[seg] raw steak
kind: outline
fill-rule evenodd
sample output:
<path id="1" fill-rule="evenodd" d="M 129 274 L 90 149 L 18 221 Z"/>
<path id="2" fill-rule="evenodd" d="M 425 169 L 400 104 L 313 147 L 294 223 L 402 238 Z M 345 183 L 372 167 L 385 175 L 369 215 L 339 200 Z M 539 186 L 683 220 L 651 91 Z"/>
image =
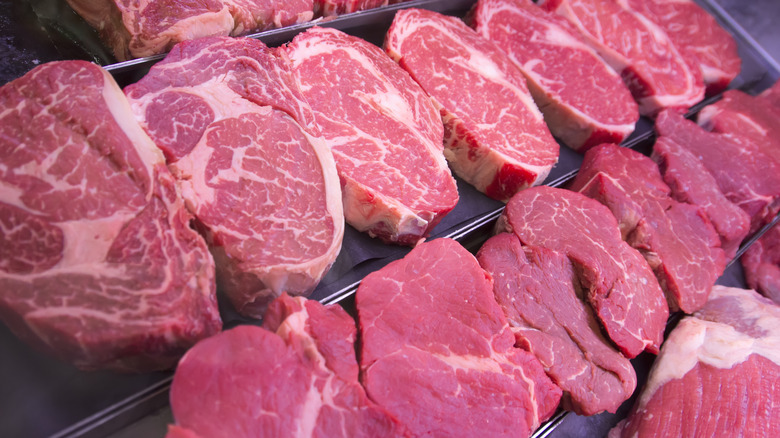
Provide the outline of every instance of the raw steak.
<path id="1" fill-rule="evenodd" d="M 314 10 L 317 16 L 331 16 L 371 9 L 387 5 L 389 0 L 314 0 Z"/>
<path id="2" fill-rule="evenodd" d="M 721 245 L 727 259 L 733 259 L 741 243 L 748 233 L 750 225 L 750 219 L 746 212 L 741 209 L 725 197 L 718 186 L 717 182 L 697 157 L 684 147 L 668 137 L 660 137 L 656 140 L 652 153 L 652 158 L 658 165 L 664 181 L 670 188 L 672 197 L 678 201 L 698 206 L 703 210 L 720 237 Z"/>
<path id="3" fill-rule="evenodd" d="M 458 198 L 457 188 L 443 154 L 443 126 L 435 107 L 420 86 L 404 71 L 377 47 L 363 40 L 334 29 L 316 27 L 298 35 L 285 48 L 294 65 L 294 73 L 301 84 L 304 96 L 314 110 L 316 121 L 334 155 L 341 180 L 346 221 L 354 227 L 386 242 L 415 246 L 456 205 Z"/>
<path id="4" fill-rule="evenodd" d="M 632 132 L 639 117 L 637 105 L 619 76 L 588 46 L 580 38 L 575 29 L 571 28 L 565 20 L 536 6 L 529 0 L 480 0 L 473 11 L 473 25 L 478 33 L 498 44 L 527 78 L 530 91 L 543 114 L 552 133 L 572 149 L 582 151 L 603 142 L 619 143 Z"/>
<path id="5" fill-rule="evenodd" d="M 609 65 L 619 72 L 638 103 L 640 114 L 653 117 L 664 108 L 687 108 L 700 101 L 704 96 L 704 88 L 700 69 L 692 69 L 664 31 L 641 14 L 629 8 L 624 0 L 543 0 L 539 3 L 545 8 L 566 18 L 581 34 L 586 42 L 598 52 Z"/>
<path id="6" fill-rule="evenodd" d="M 560 389 L 551 382 L 534 355 L 514 347 L 514 337 L 502 312 L 493 295 L 491 278 L 480 267 L 473 255 L 452 239 L 436 239 L 417 246 L 405 257 L 365 277 L 357 291 L 356 301 L 361 333 L 362 354 L 360 360 L 363 383 L 370 398 L 386 408 L 407 426 L 412 436 L 470 437 L 475 436 L 527 436 L 555 411 L 561 395 Z"/>
<path id="7" fill-rule="evenodd" d="M 736 436 L 771 437 L 780 429 L 780 312 L 780 307 L 752 291 L 715 286 L 707 305 L 692 317 L 685 317 L 670 334 L 652 368 L 648 380 L 629 417 L 610 432 L 609 437 L 629 436 L 726 437 Z"/>
<path id="8" fill-rule="evenodd" d="M 721 134 L 736 143 L 742 144 L 751 143 L 773 158 L 776 162 L 780 164 L 780 123 L 780 107 L 775 104 L 770 93 L 756 97 L 751 96 L 739 90 L 728 90 L 723 95 L 721 100 L 702 108 L 697 117 L 698 123 L 707 130 Z"/>
<path id="9" fill-rule="evenodd" d="M 699 159 L 715 179 L 722 192 L 727 198 L 745 211 L 751 218 L 751 232 L 758 230 L 762 225 L 775 216 L 780 208 L 780 164 L 752 142 L 746 141 L 739 143 L 733 142 L 726 136 L 716 133 L 707 132 L 693 122 L 685 119 L 679 112 L 669 110 L 660 114 L 656 122 L 656 130 L 659 135 L 668 137 L 688 150 Z"/>
<path id="10" fill-rule="evenodd" d="M 775 225 L 770 229 L 748 248 L 741 258 L 741 262 L 748 286 L 771 299 L 776 303 L 780 304 L 780 225 Z"/>
<path id="11" fill-rule="evenodd" d="M 642 253 L 655 274 L 666 295 L 670 309 L 692 313 L 703 306 L 712 287 L 725 268 L 725 255 L 720 246 L 719 236 L 702 210 L 697 206 L 675 201 L 670 195 L 670 189 L 664 182 L 657 165 L 648 157 L 630 149 L 611 144 L 605 144 L 589 150 L 585 155 L 581 168 L 570 188 L 598 201 L 607 206 L 618 221 L 624 240 Z"/>
<path id="12" fill-rule="evenodd" d="M 737 44 L 731 35 L 719 25 L 715 18 L 692 0 L 627 0 L 628 6 L 659 26 L 668 36 L 692 68 L 699 68 L 701 72 L 707 95 L 715 95 L 726 89 L 730 83 L 740 73 L 741 63 L 737 49 Z"/>
<path id="13" fill-rule="evenodd" d="M 113 51 L 118 60 L 149 56 L 166 52 L 178 42 L 211 36 L 240 35 L 255 31 L 260 31 L 307 21 L 313 19 L 313 0 L 145 0 L 141 1 L 121 0 L 67 0 L 71 7 L 101 34 L 101 38 Z"/>
<path id="14" fill-rule="evenodd" d="M 358 380 L 358 368 L 354 347 L 356 329 L 353 319 L 338 305 L 324 306 L 315 301 L 283 295 L 270 305 L 262 328 L 248 325 L 238 326 L 199 343 L 183 357 L 174 376 L 170 397 L 171 406 L 178 428 L 205 438 L 304 437 L 363 437 L 367 438 L 402 436 L 403 428 L 392 416 L 369 400 Z"/>
<path id="15" fill-rule="evenodd" d="M 444 125 L 444 153 L 454 173 L 494 199 L 505 201 L 519 190 L 542 183 L 558 159 L 559 147 L 547 127 L 527 88 L 525 78 L 498 46 L 480 36 L 458 19 L 422 9 L 408 9 L 397 12 L 385 40 L 385 49 L 425 90 L 439 109 Z"/>
<path id="16" fill-rule="evenodd" d="M 563 391 L 562 407 L 582 415 L 592 415 L 606 410 L 614 413 L 621 404 L 630 397 L 636 386 L 636 375 L 630 362 L 603 337 L 597 321 L 590 308 L 579 298 L 581 294 L 573 267 L 565 255 L 539 247 L 523 247 L 515 234 L 501 233 L 488 240 L 477 253 L 478 262 L 494 279 L 493 291 L 515 335 L 517 345 L 533 353 L 542 364 L 546 372 Z"/>
<path id="17" fill-rule="evenodd" d="M 168 158 L 169 166 L 181 185 L 183 196 L 206 236 L 217 264 L 218 284 L 241 314 L 259 318 L 270 300 L 285 291 L 299 296 L 310 293 L 330 267 L 340 251 L 344 229 L 339 181 L 332 155 L 323 141 L 306 133 L 305 128 L 314 121 L 311 110 L 305 103 L 284 59 L 257 40 L 217 37 L 184 42 L 178 45 L 140 81 L 125 89 L 137 118 Z"/>
<path id="18" fill-rule="evenodd" d="M 581 287 L 586 291 L 587 299 L 611 339 L 626 356 L 632 358 L 645 350 L 656 354 L 663 338 L 663 332 L 669 311 L 664 295 L 650 268 L 640 253 L 622 240 L 617 221 L 607 207 L 581 194 L 567 190 L 543 186 L 538 186 L 519 192 L 508 203 L 496 226 L 497 231 L 510 231 L 517 235 L 523 245 L 544 247 L 567 255 L 573 264 Z"/>
<path id="19" fill-rule="evenodd" d="M 222 329 L 215 296 L 214 263 L 202 238 L 188 226 L 191 220 L 159 150 L 136 123 L 124 95 L 109 74 L 94 64 L 78 61 L 46 63 L 0 89 L 0 204 L 0 318 L 21 338 L 83 369 L 112 369 L 126 371 L 147 371 L 172 368 L 180 356 L 199 339 L 212 335 Z"/>

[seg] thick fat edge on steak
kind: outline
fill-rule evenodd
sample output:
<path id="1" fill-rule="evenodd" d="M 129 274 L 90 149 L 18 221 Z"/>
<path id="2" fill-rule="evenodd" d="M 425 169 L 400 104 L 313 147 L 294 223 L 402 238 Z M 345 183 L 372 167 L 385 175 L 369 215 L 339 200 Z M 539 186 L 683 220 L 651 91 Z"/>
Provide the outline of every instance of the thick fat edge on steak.
<path id="1" fill-rule="evenodd" d="M 639 115 L 636 102 L 618 74 L 589 46 L 584 43 L 573 28 L 565 20 L 536 6 L 529 0 L 480 0 L 473 11 L 472 25 L 479 34 L 499 44 L 516 66 L 526 75 L 528 87 L 551 132 L 570 148 L 583 152 L 591 147 L 604 142 L 619 143 L 634 131 Z M 561 68 L 559 62 L 551 63 L 547 49 L 560 51 L 566 62 L 576 64 L 577 69 Z M 539 32 L 539 27 L 546 29 L 544 33 Z M 592 81 L 598 85 L 589 84 L 585 81 Z M 550 77 L 551 73 L 561 77 Z M 586 67 L 588 73 L 582 73 Z"/>
<path id="2" fill-rule="evenodd" d="M 737 432 L 752 436 L 771 436 L 780 426 L 780 406 L 777 402 L 780 379 L 780 307 L 753 291 L 716 285 L 711 292 L 709 302 L 692 316 L 684 318 L 669 335 L 651 369 L 648 379 L 628 417 L 609 432 L 610 438 L 638 436 L 714 436 L 731 436 Z M 752 387 L 739 387 L 738 383 L 753 383 Z"/>
<path id="3" fill-rule="evenodd" d="M 425 238 L 458 201 L 457 187 L 443 154 L 443 129 L 439 115 L 430 99 L 414 80 L 379 48 L 366 41 L 331 28 L 314 27 L 296 36 L 282 51 L 290 58 L 293 71 L 322 131 L 322 136 L 333 152 L 341 180 L 345 220 L 358 230 L 387 242 L 413 246 Z M 353 68 L 349 63 L 358 63 L 364 74 L 359 80 L 376 79 L 379 85 L 369 84 L 364 88 L 350 84 L 337 88 L 325 79 L 327 75 L 338 75 L 341 80 L 348 81 L 359 77 L 353 72 L 341 73 L 328 71 L 326 65 L 335 61 Z M 393 158 L 416 157 L 419 167 L 410 170 L 387 164 L 347 172 L 344 167 L 359 166 L 370 167 L 388 156 L 388 147 L 398 147 Z M 337 98 L 327 94 L 327 102 L 318 101 L 316 93 L 342 92 Z M 357 108 L 366 111 L 357 122 L 353 116 L 339 111 L 352 111 Z M 377 121 L 390 118 L 402 126 L 376 126 Z M 407 137 L 399 144 L 388 144 L 387 135 Z M 425 181 L 425 188 L 409 180 Z M 340 107 L 334 111 L 333 100 L 338 100 Z M 377 148 L 384 150 L 380 155 L 371 150 Z M 348 133 L 331 132 L 341 128 Z M 363 155 L 372 155 L 368 160 Z"/>
<path id="4" fill-rule="evenodd" d="M 387 33 L 384 44 L 386 52 L 419 83 L 439 110 L 445 127 L 444 154 L 456 174 L 492 198 L 505 201 L 518 191 L 533 185 L 541 184 L 557 161 L 559 150 L 527 88 L 525 78 L 500 48 L 477 34 L 459 19 L 420 9 L 406 9 L 397 13 Z M 461 88 L 471 90 L 464 94 Z"/>
<path id="5" fill-rule="evenodd" d="M 496 224 L 495 232 L 513 232 L 524 245 L 539 246 L 567 254 L 574 265 L 581 285 L 587 292 L 587 298 L 610 338 L 627 357 L 632 358 L 645 350 L 657 354 L 663 339 L 663 330 L 669 315 L 669 311 L 665 296 L 652 271 L 641 254 L 622 240 L 618 224 L 608 207 L 577 192 L 545 186 L 536 186 L 520 192 L 511 199 Z M 591 227 L 596 220 L 603 228 Z M 593 256 L 598 257 L 594 263 Z M 566 223 L 561 224 L 556 219 Z"/>

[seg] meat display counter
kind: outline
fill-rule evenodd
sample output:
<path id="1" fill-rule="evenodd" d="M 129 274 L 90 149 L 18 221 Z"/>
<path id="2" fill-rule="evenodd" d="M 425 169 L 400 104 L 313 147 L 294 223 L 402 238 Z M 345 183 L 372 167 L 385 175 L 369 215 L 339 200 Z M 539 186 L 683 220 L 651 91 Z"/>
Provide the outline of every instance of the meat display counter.
<path id="1" fill-rule="evenodd" d="M 109 437 L 164 436 L 167 424 L 173 422 L 167 400 L 172 373 L 165 372 L 137 375 L 119 375 L 109 372 L 83 372 L 38 353 L 14 337 L 5 326 L 0 326 L 0 338 L 2 382 L 0 435 L 38 437 Z M 136 81 L 160 56 L 115 64 L 96 36 L 64 3 L 41 0 L 0 0 L 0 83 L 8 82 L 43 62 L 64 59 L 88 59 L 104 64 L 122 86 Z M 710 11 L 738 41 L 743 71 L 731 86 L 753 93 L 763 90 L 780 78 L 780 31 L 775 24 L 780 18 L 780 3 L 773 0 L 756 0 L 747 5 L 735 0 L 700 0 L 700 4 Z M 406 254 L 409 249 L 384 245 L 347 226 L 342 250 L 334 266 L 311 297 L 326 303 L 340 303 L 349 308 L 358 283 L 367 274 Z M 487 238 L 504 205 L 486 197 L 458 178 L 461 200 L 453 211 L 435 228 L 431 237 L 453 237 L 473 251 Z M 421 7 L 462 17 L 473 4 L 473 0 L 415 0 L 383 8 L 347 15 L 321 23 L 361 37 L 379 46 L 396 10 L 408 7 Z M 583 417 L 562 411 L 534 433 L 538 437 L 603 436 L 618 421 L 626 415 L 633 402 L 633 398 L 624 403 L 617 413 Z M 544 184 L 559 187 L 572 178 L 582 162 L 582 156 L 563 146 L 560 160 Z M 256 35 L 270 46 L 283 43 L 313 24 L 305 23 Z M 647 152 L 652 136 L 652 122 L 642 118 L 634 134 L 623 145 Z M 739 263 L 732 263 L 717 283 L 744 288 L 745 284 Z M 653 356 L 643 354 L 633 361 L 641 385 L 652 363 Z M 240 324 L 254 323 L 224 306 L 221 310 L 226 328 Z"/>

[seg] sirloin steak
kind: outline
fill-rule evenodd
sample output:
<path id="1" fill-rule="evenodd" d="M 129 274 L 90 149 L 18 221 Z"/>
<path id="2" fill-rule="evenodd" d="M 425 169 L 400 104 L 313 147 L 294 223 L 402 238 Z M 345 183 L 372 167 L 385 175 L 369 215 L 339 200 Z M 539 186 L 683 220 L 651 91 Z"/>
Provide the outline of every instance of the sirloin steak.
<path id="1" fill-rule="evenodd" d="M 743 239 L 747 236 L 750 226 L 750 219 L 747 213 L 726 198 L 718 187 L 717 182 L 697 157 L 688 150 L 670 138 L 662 136 L 658 137 L 654 145 L 651 158 L 656 162 L 663 176 L 663 180 L 670 188 L 672 197 L 676 200 L 700 207 L 710 221 L 720 237 L 721 247 L 729 260 L 734 257 Z"/>
<path id="2" fill-rule="evenodd" d="M 365 277 L 357 290 L 356 303 L 361 333 L 361 359 L 362 381 L 370 398 L 387 409 L 405 425 L 413 436 L 471 437 L 475 436 L 510 437 L 527 436 L 552 414 L 557 407 L 561 392 L 544 373 L 540 364 L 532 354 L 514 347 L 514 337 L 492 291 L 492 282 L 471 253 L 452 239 L 438 239 L 419 244 L 406 256 Z"/>
<path id="3" fill-rule="evenodd" d="M 627 357 L 632 358 L 645 350 L 656 354 L 663 339 L 663 330 L 669 315 L 669 310 L 663 293 L 652 271 L 640 253 L 622 240 L 617 221 L 607 207 L 577 192 L 544 186 L 538 186 L 519 192 L 508 203 L 496 226 L 497 232 L 508 231 L 517 235 L 523 245 L 544 247 L 567 255 L 573 264 L 581 287 L 586 291 L 587 299 L 611 339 Z"/>
<path id="4" fill-rule="evenodd" d="M 741 63 L 734 38 L 720 26 L 714 17 L 692 0 L 627 0 L 628 6 L 662 28 L 693 70 L 700 68 L 707 95 L 715 95 L 726 89 L 730 83 L 740 73 Z"/>
<path id="5" fill-rule="evenodd" d="M 515 234 L 501 233 L 486 241 L 477 254 L 478 263 L 493 277 L 495 297 L 507 317 L 518 346 L 531 352 L 539 359 L 548 375 L 563 390 L 562 407 L 581 415 L 592 415 L 606 410 L 614 413 L 621 404 L 630 397 L 636 386 L 636 376 L 631 363 L 602 336 L 598 322 L 587 304 L 579 298 L 581 294 L 573 267 L 565 255 L 539 247 L 523 247 Z"/>
<path id="6" fill-rule="evenodd" d="M 591 147 L 604 142 L 619 143 L 633 131 L 639 115 L 636 103 L 618 74 L 581 40 L 577 32 L 561 17 L 543 10 L 528 0 L 479 0 L 472 14 L 473 26 L 479 34 L 498 44 L 527 78 L 528 86 L 552 133 L 570 148 L 583 152 Z"/>
<path id="7" fill-rule="evenodd" d="M 168 436 L 190 436 L 186 432 L 205 438 L 245 438 L 294 436 L 307 438 L 356 437 L 366 438 L 403 436 L 404 429 L 392 416 L 369 400 L 358 380 L 358 367 L 354 347 L 356 328 L 353 319 L 338 305 L 325 306 L 299 297 L 293 298 L 285 294 L 271 303 L 264 319 L 264 328 L 248 325 L 239 326 L 199 343 L 184 356 L 178 366 L 171 388 L 170 401 L 177 427 L 172 428 Z"/>
<path id="8" fill-rule="evenodd" d="M 542 0 L 539 5 L 548 10 L 553 11 L 567 19 L 581 34 L 586 42 L 599 53 L 606 62 L 619 72 L 638 104 L 640 114 L 653 117 L 664 108 L 687 108 L 700 101 L 704 96 L 704 87 L 700 69 L 692 69 L 664 31 L 650 20 L 628 6 L 624 0 Z"/>
<path id="9" fill-rule="evenodd" d="M 284 59 L 258 40 L 215 37 L 183 42 L 178 45 L 140 81 L 127 87 L 126 91 L 136 116 L 151 137 L 166 154 L 171 171 L 181 184 L 183 196 L 206 236 L 217 265 L 218 283 L 240 313 L 252 317 L 260 317 L 269 301 L 284 291 L 296 295 L 305 295 L 311 292 L 332 265 L 340 250 L 344 229 L 339 181 L 332 155 L 323 141 L 306 132 L 308 126 L 314 134 L 312 112 L 304 101 Z"/>
<path id="10" fill-rule="evenodd" d="M 542 183 L 558 159 L 559 147 L 547 127 L 527 88 L 525 78 L 498 46 L 480 36 L 458 19 L 422 9 L 407 9 L 397 12 L 385 39 L 385 51 L 418 82 L 428 94 L 439 109 L 444 125 L 444 154 L 454 172 L 482 192 L 495 199 L 506 201 L 519 190 Z"/>
<path id="11" fill-rule="evenodd" d="M 618 221 L 623 238 L 643 255 L 654 272 L 666 295 L 670 310 L 681 310 L 689 314 L 703 306 L 712 287 L 725 268 L 725 256 L 720 246 L 719 236 L 704 213 L 698 206 L 677 202 L 670 195 L 670 189 L 664 182 L 657 165 L 650 158 L 630 149 L 611 144 L 604 144 L 587 151 L 583 163 L 570 188 L 598 201 L 607 206 Z"/>
<path id="12" fill-rule="evenodd" d="M 110 369 L 126 371 L 148 371 L 172 368 L 183 353 L 197 341 L 222 329 L 215 296 L 214 263 L 202 238 L 190 227 L 190 218 L 162 155 L 135 120 L 125 97 L 110 75 L 94 64 L 78 61 L 45 63 L 0 89 L 0 216 L 0 317 L 17 336 L 83 369 Z"/>
<path id="13" fill-rule="evenodd" d="M 714 437 L 773 437 L 780 428 L 780 315 L 780 307 L 752 291 L 717 286 L 711 291 L 709 303 L 691 317 L 684 318 L 670 334 L 652 368 L 647 382 L 629 416 L 609 433 L 610 438 L 639 436 Z"/>
<path id="14" fill-rule="evenodd" d="M 100 33 L 107 46 L 111 47 L 117 60 L 149 56 L 166 52 L 179 42 L 212 36 L 234 36 L 307 21 L 313 18 L 313 0 L 145 0 L 141 1 L 121 0 L 67 0 L 70 6 Z"/>
<path id="15" fill-rule="evenodd" d="M 427 236 L 435 225 L 456 205 L 458 198 L 456 183 L 450 172 L 443 154 L 443 129 L 440 117 L 429 97 L 411 77 L 377 47 L 363 40 L 334 29 L 315 27 L 296 36 L 284 49 L 292 61 L 294 75 L 300 83 L 305 98 L 314 111 L 316 121 L 335 158 L 342 186 L 346 221 L 358 230 L 391 243 L 414 245 Z"/>

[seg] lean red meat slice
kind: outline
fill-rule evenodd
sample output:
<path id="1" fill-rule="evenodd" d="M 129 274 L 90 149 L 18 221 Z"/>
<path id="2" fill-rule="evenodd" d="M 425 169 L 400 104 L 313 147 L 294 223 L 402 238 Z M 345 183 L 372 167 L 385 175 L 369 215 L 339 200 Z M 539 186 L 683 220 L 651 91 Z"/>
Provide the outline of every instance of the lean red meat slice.
<path id="1" fill-rule="evenodd" d="M 728 259 L 733 259 L 741 243 L 748 234 L 750 226 L 750 218 L 747 213 L 726 198 L 718 186 L 717 182 L 698 158 L 688 150 L 668 137 L 658 137 L 653 148 L 652 158 L 658 165 L 663 177 L 664 182 L 670 187 L 672 197 L 678 201 L 698 206 L 703 210 L 720 237 L 721 247 Z"/>
<path id="2" fill-rule="evenodd" d="M 566 256 L 540 247 L 523 247 L 515 234 L 501 233 L 489 239 L 477 253 L 478 262 L 492 277 L 494 295 L 505 314 L 516 339 L 516 345 L 529 351 L 537 357 L 552 380 L 563 390 L 562 407 L 582 415 L 592 415 L 606 410 L 614 413 L 621 404 L 630 397 L 636 386 L 636 375 L 630 362 L 603 337 L 598 322 L 587 304 L 579 298 L 581 294 L 573 267 Z"/>
<path id="3" fill-rule="evenodd" d="M 387 409 L 406 425 L 412 436 L 446 436 L 451 437 L 492 436 L 527 436 L 555 411 L 561 395 L 560 389 L 551 382 L 534 355 L 513 346 L 515 341 L 506 319 L 494 298 L 492 281 L 471 253 L 451 239 L 436 239 L 417 246 L 404 258 L 366 276 L 357 292 L 356 301 L 361 333 L 361 359 L 362 381 L 370 398 Z"/>
<path id="4" fill-rule="evenodd" d="M 715 95 L 726 89 L 730 83 L 740 73 L 741 63 L 737 49 L 737 44 L 731 35 L 719 25 L 715 18 L 692 0 L 627 0 L 628 6 L 656 24 L 664 31 L 686 59 L 691 67 L 700 69 L 706 88 L 707 95 Z"/>
<path id="5" fill-rule="evenodd" d="M 664 108 L 688 108 L 704 98 L 704 87 L 700 69 L 692 69 L 664 31 L 650 20 L 628 7 L 625 1 L 605 0 L 542 0 L 541 6 L 566 18 L 581 34 L 586 42 L 610 65 L 620 74 L 639 105 L 640 114 L 653 117 Z"/>
<path id="6" fill-rule="evenodd" d="M 241 314 L 259 318 L 270 300 L 285 291 L 299 296 L 310 293 L 329 269 L 340 250 L 344 228 L 339 181 L 332 155 L 323 141 L 307 133 L 305 129 L 314 120 L 311 110 L 305 103 L 284 59 L 257 40 L 224 37 L 184 42 L 177 46 L 141 80 L 126 89 L 137 119 L 168 157 L 169 166 L 181 185 L 183 196 L 206 236 L 217 264 L 218 284 Z"/>
<path id="7" fill-rule="evenodd" d="M 727 198 L 745 211 L 751 218 L 751 233 L 757 230 L 775 216 L 780 209 L 780 164 L 753 142 L 745 141 L 738 143 L 721 134 L 706 131 L 691 121 L 686 120 L 679 112 L 669 110 L 661 113 L 656 122 L 656 130 L 660 136 L 665 136 L 684 147 L 701 160 L 702 164 L 713 176 L 722 192 Z"/>
<path id="8" fill-rule="evenodd" d="M 596 201 L 576 192 L 544 186 L 538 186 L 520 192 L 510 200 L 496 227 L 497 231 L 509 231 L 518 236 L 523 245 L 543 247 L 567 255 L 574 265 L 578 280 L 587 295 L 587 299 L 611 339 L 626 356 L 633 358 L 644 350 L 657 353 L 663 338 L 663 332 L 669 313 L 664 295 L 652 271 L 641 254 L 622 240 L 617 221 L 608 208 Z"/>
<path id="9" fill-rule="evenodd" d="M 650 436 L 774 436 L 780 425 L 780 307 L 752 291 L 716 286 L 704 308 L 693 316 L 684 318 L 670 334 L 652 368 L 648 380 L 628 418 L 610 432 L 609 437 Z"/>
<path id="10" fill-rule="evenodd" d="M 414 245 L 429 234 L 433 227 L 456 205 L 458 198 L 457 188 L 443 154 L 443 129 L 440 117 L 430 99 L 412 78 L 377 47 L 361 39 L 333 29 L 315 27 L 296 36 L 285 49 L 292 61 L 296 78 L 301 84 L 304 96 L 315 112 L 316 121 L 335 158 L 342 185 L 346 221 L 354 227 L 386 242 Z"/>
<path id="11" fill-rule="evenodd" d="M 170 399 L 178 430 L 172 431 L 182 438 L 193 435 L 211 438 L 277 437 L 290 436 L 325 438 L 336 437 L 388 437 L 403 436 L 405 430 L 392 416 L 369 400 L 358 380 L 358 368 L 354 347 L 356 328 L 353 319 L 338 305 L 323 306 L 317 302 L 284 295 L 270 305 L 264 321 L 264 328 L 246 325 L 236 327 L 197 344 L 180 361 L 172 383 Z"/>
<path id="12" fill-rule="evenodd" d="M 586 153 L 580 170 L 570 188 L 598 201 L 607 206 L 618 220 L 624 240 L 642 253 L 655 274 L 666 295 L 670 309 L 683 311 L 690 314 L 703 306 L 712 287 L 725 267 L 725 255 L 720 246 L 719 236 L 704 213 L 698 206 L 678 202 L 671 198 L 669 187 L 664 183 L 658 167 L 650 158 L 630 149 L 611 144 L 604 144 L 590 150 Z"/>
<path id="13" fill-rule="evenodd" d="M 528 86 L 552 133 L 570 148 L 583 152 L 589 148 L 604 142 L 619 143 L 632 132 L 639 117 L 637 105 L 619 75 L 610 67 L 588 46 L 581 40 L 575 29 L 571 28 L 565 20 L 536 6 L 529 0 L 479 0 L 472 14 L 473 26 L 480 35 L 498 44 L 527 78 Z"/>
<path id="14" fill-rule="evenodd" d="M 164 0 L 140 1 L 122 0 L 67 0 L 71 7 L 98 31 L 106 44 L 111 47 L 118 60 L 149 56 L 166 52 L 179 42 L 212 36 L 234 36 L 307 21 L 313 19 L 313 0 L 190 0 L 186 1 Z"/>
<path id="15" fill-rule="evenodd" d="M 780 305 L 780 225 L 775 225 L 770 229 L 748 248 L 741 258 L 743 268 L 747 285 L 771 299 L 776 303 Z"/>
<path id="16" fill-rule="evenodd" d="M 84 369 L 112 369 L 126 371 L 147 371 L 172 368 L 180 356 L 197 341 L 222 329 L 216 303 L 213 261 L 202 238 L 188 226 L 191 218 L 165 165 L 163 155 L 135 121 L 124 95 L 109 74 L 94 64 L 78 61 L 46 63 L 0 88 L 0 179 L 0 306 L 0 317 L 17 336 Z"/>
<path id="17" fill-rule="evenodd" d="M 439 109 L 444 125 L 444 154 L 454 172 L 482 192 L 495 199 L 506 201 L 519 190 L 542 183 L 558 159 L 559 147 L 547 127 L 527 88 L 525 78 L 498 46 L 478 35 L 457 18 L 419 9 L 408 9 L 397 12 L 385 40 L 385 49 L 425 90 Z"/>

